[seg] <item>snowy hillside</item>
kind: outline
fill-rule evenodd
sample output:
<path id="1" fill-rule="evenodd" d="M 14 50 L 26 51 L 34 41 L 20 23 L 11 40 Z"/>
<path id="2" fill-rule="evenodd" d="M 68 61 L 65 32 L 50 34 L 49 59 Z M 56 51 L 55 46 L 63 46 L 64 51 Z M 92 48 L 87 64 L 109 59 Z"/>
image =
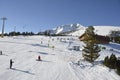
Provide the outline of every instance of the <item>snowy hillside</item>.
<path id="1" fill-rule="evenodd" d="M 92 26 L 96 29 L 94 30 L 96 34 L 102 35 L 106 36 L 110 34 L 110 31 L 114 30 L 115 31 L 119 30 L 120 32 L 120 25 L 119 27 L 113 26 Z M 84 30 L 80 30 L 69 34 L 70 35 L 78 36 L 82 35 L 87 27 L 84 27 Z"/>
<path id="2" fill-rule="evenodd" d="M 119 27 L 113 26 L 94 26 L 95 30 L 96 33 L 102 35 L 109 35 L 110 31 L 115 30 L 113 31 L 118 31 L 119 30 L 120 32 L 120 25 Z"/>
<path id="3" fill-rule="evenodd" d="M 82 35 L 87 27 L 85 27 L 79 24 L 72 24 L 68 25 L 63 25 L 58 27 L 51 31 L 53 35 L 54 34 L 63 34 L 64 33 L 68 35 L 78 36 Z M 93 26 L 95 29 L 95 33 L 101 35 L 105 35 L 103 36 L 109 35 L 110 31 L 115 30 L 120 30 L 120 26 L 116 27 L 118 26 Z"/>
<path id="4" fill-rule="evenodd" d="M 95 65 L 93 65 L 83 60 L 82 53 L 82 51 L 78 51 L 72 50 L 72 47 L 75 45 L 79 45 L 81 49 L 83 45 L 83 42 L 78 41 L 78 37 L 71 37 L 67 36 L 61 37 L 51 37 L 51 38 L 43 36 L 37 36 L 25 37 L 20 36 L 16 37 L 10 37 L 0 38 L 0 49 L 3 53 L 4 54 L 0 55 L 0 80 L 120 80 L 120 76 L 117 75 L 114 70 L 110 70 L 110 69 L 102 65 L 101 62 L 104 58 L 105 56 L 110 55 L 113 53 L 117 56 L 120 56 L 120 46 L 119 44 L 111 43 L 107 45 L 100 45 L 106 47 L 106 50 L 102 50 L 100 53 L 100 57 L 95 61 Z M 13 59 L 14 63 L 13 64 L 13 69 L 9 69 L 9 63 L 10 59 Z M 38 61 L 36 60 L 39 55 L 41 56 L 42 61 Z M 80 61 L 80 65 L 77 65 L 78 60 Z M 113 51 L 110 51 L 110 49 L 113 49 Z"/>

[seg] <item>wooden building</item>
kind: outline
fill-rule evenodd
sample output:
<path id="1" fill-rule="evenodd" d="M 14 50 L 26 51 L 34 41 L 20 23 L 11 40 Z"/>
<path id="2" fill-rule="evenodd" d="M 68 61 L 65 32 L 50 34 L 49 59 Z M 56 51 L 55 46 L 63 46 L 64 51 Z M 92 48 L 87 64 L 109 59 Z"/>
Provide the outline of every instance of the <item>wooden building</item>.
<path id="1" fill-rule="evenodd" d="M 85 41 L 94 40 L 96 42 L 94 43 L 101 44 L 109 44 L 110 40 L 110 38 L 105 36 L 99 35 L 90 35 L 86 33 L 85 33 L 79 37 L 80 41 Z"/>

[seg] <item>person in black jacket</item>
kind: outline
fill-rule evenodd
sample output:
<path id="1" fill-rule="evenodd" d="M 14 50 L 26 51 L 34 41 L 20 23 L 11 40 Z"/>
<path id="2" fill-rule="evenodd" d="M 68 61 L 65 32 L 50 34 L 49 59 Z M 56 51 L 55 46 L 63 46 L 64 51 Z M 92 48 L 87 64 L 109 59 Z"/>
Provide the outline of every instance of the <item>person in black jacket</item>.
<path id="1" fill-rule="evenodd" d="M 12 64 L 15 63 L 11 60 L 13 59 L 10 59 L 10 70 L 12 68 Z"/>

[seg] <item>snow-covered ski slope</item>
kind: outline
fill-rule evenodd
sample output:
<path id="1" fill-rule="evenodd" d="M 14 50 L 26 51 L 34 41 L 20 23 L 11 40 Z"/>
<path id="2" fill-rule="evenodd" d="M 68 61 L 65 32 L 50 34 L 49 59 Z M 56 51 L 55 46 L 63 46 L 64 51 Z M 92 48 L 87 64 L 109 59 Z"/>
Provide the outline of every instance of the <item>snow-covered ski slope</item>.
<path id="1" fill-rule="evenodd" d="M 80 42 L 77 37 L 63 36 L 65 37 L 52 37 L 51 38 L 43 36 L 35 36 L 27 37 L 19 36 L 17 37 L 10 37 L 0 38 L 0 51 L 1 49 L 3 53 L 4 54 L 0 55 L 0 80 L 120 80 L 120 76 L 117 75 L 114 70 L 110 70 L 110 69 L 102 65 L 101 62 L 104 58 L 105 56 L 110 55 L 113 53 L 117 55 L 115 56 L 120 56 L 120 46 L 119 44 L 111 43 L 107 45 L 100 45 L 106 47 L 106 50 L 102 50 L 100 53 L 100 57 L 96 60 L 94 65 L 91 64 L 83 60 L 82 53 L 82 51 L 78 51 L 72 50 L 72 46 L 79 45 L 82 49 L 83 42 Z M 13 59 L 14 63 L 13 64 L 13 69 L 9 69 L 9 63 L 10 59 Z M 41 56 L 42 61 L 38 61 L 36 60 L 39 55 Z M 79 65 L 77 65 L 78 60 L 80 61 Z M 113 51 L 110 51 L 110 49 L 113 49 Z M 61 42 L 60 40 L 62 38 Z M 41 43 L 42 40 L 42 45 Z M 54 49 L 53 47 L 54 45 Z"/>

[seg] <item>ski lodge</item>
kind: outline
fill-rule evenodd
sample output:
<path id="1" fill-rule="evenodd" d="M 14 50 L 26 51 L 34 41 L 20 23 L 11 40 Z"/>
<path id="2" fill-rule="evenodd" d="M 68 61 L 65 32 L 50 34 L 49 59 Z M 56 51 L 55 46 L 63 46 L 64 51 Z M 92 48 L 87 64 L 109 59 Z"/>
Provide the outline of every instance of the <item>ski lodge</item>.
<path id="1" fill-rule="evenodd" d="M 81 41 L 86 41 L 94 39 L 95 41 L 95 43 L 100 44 L 109 44 L 110 40 L 110 38 L 106 36 L 98 35 L 90 35 L 85 33 L 83 34 L 79 37 L 80 42 Z"/>

